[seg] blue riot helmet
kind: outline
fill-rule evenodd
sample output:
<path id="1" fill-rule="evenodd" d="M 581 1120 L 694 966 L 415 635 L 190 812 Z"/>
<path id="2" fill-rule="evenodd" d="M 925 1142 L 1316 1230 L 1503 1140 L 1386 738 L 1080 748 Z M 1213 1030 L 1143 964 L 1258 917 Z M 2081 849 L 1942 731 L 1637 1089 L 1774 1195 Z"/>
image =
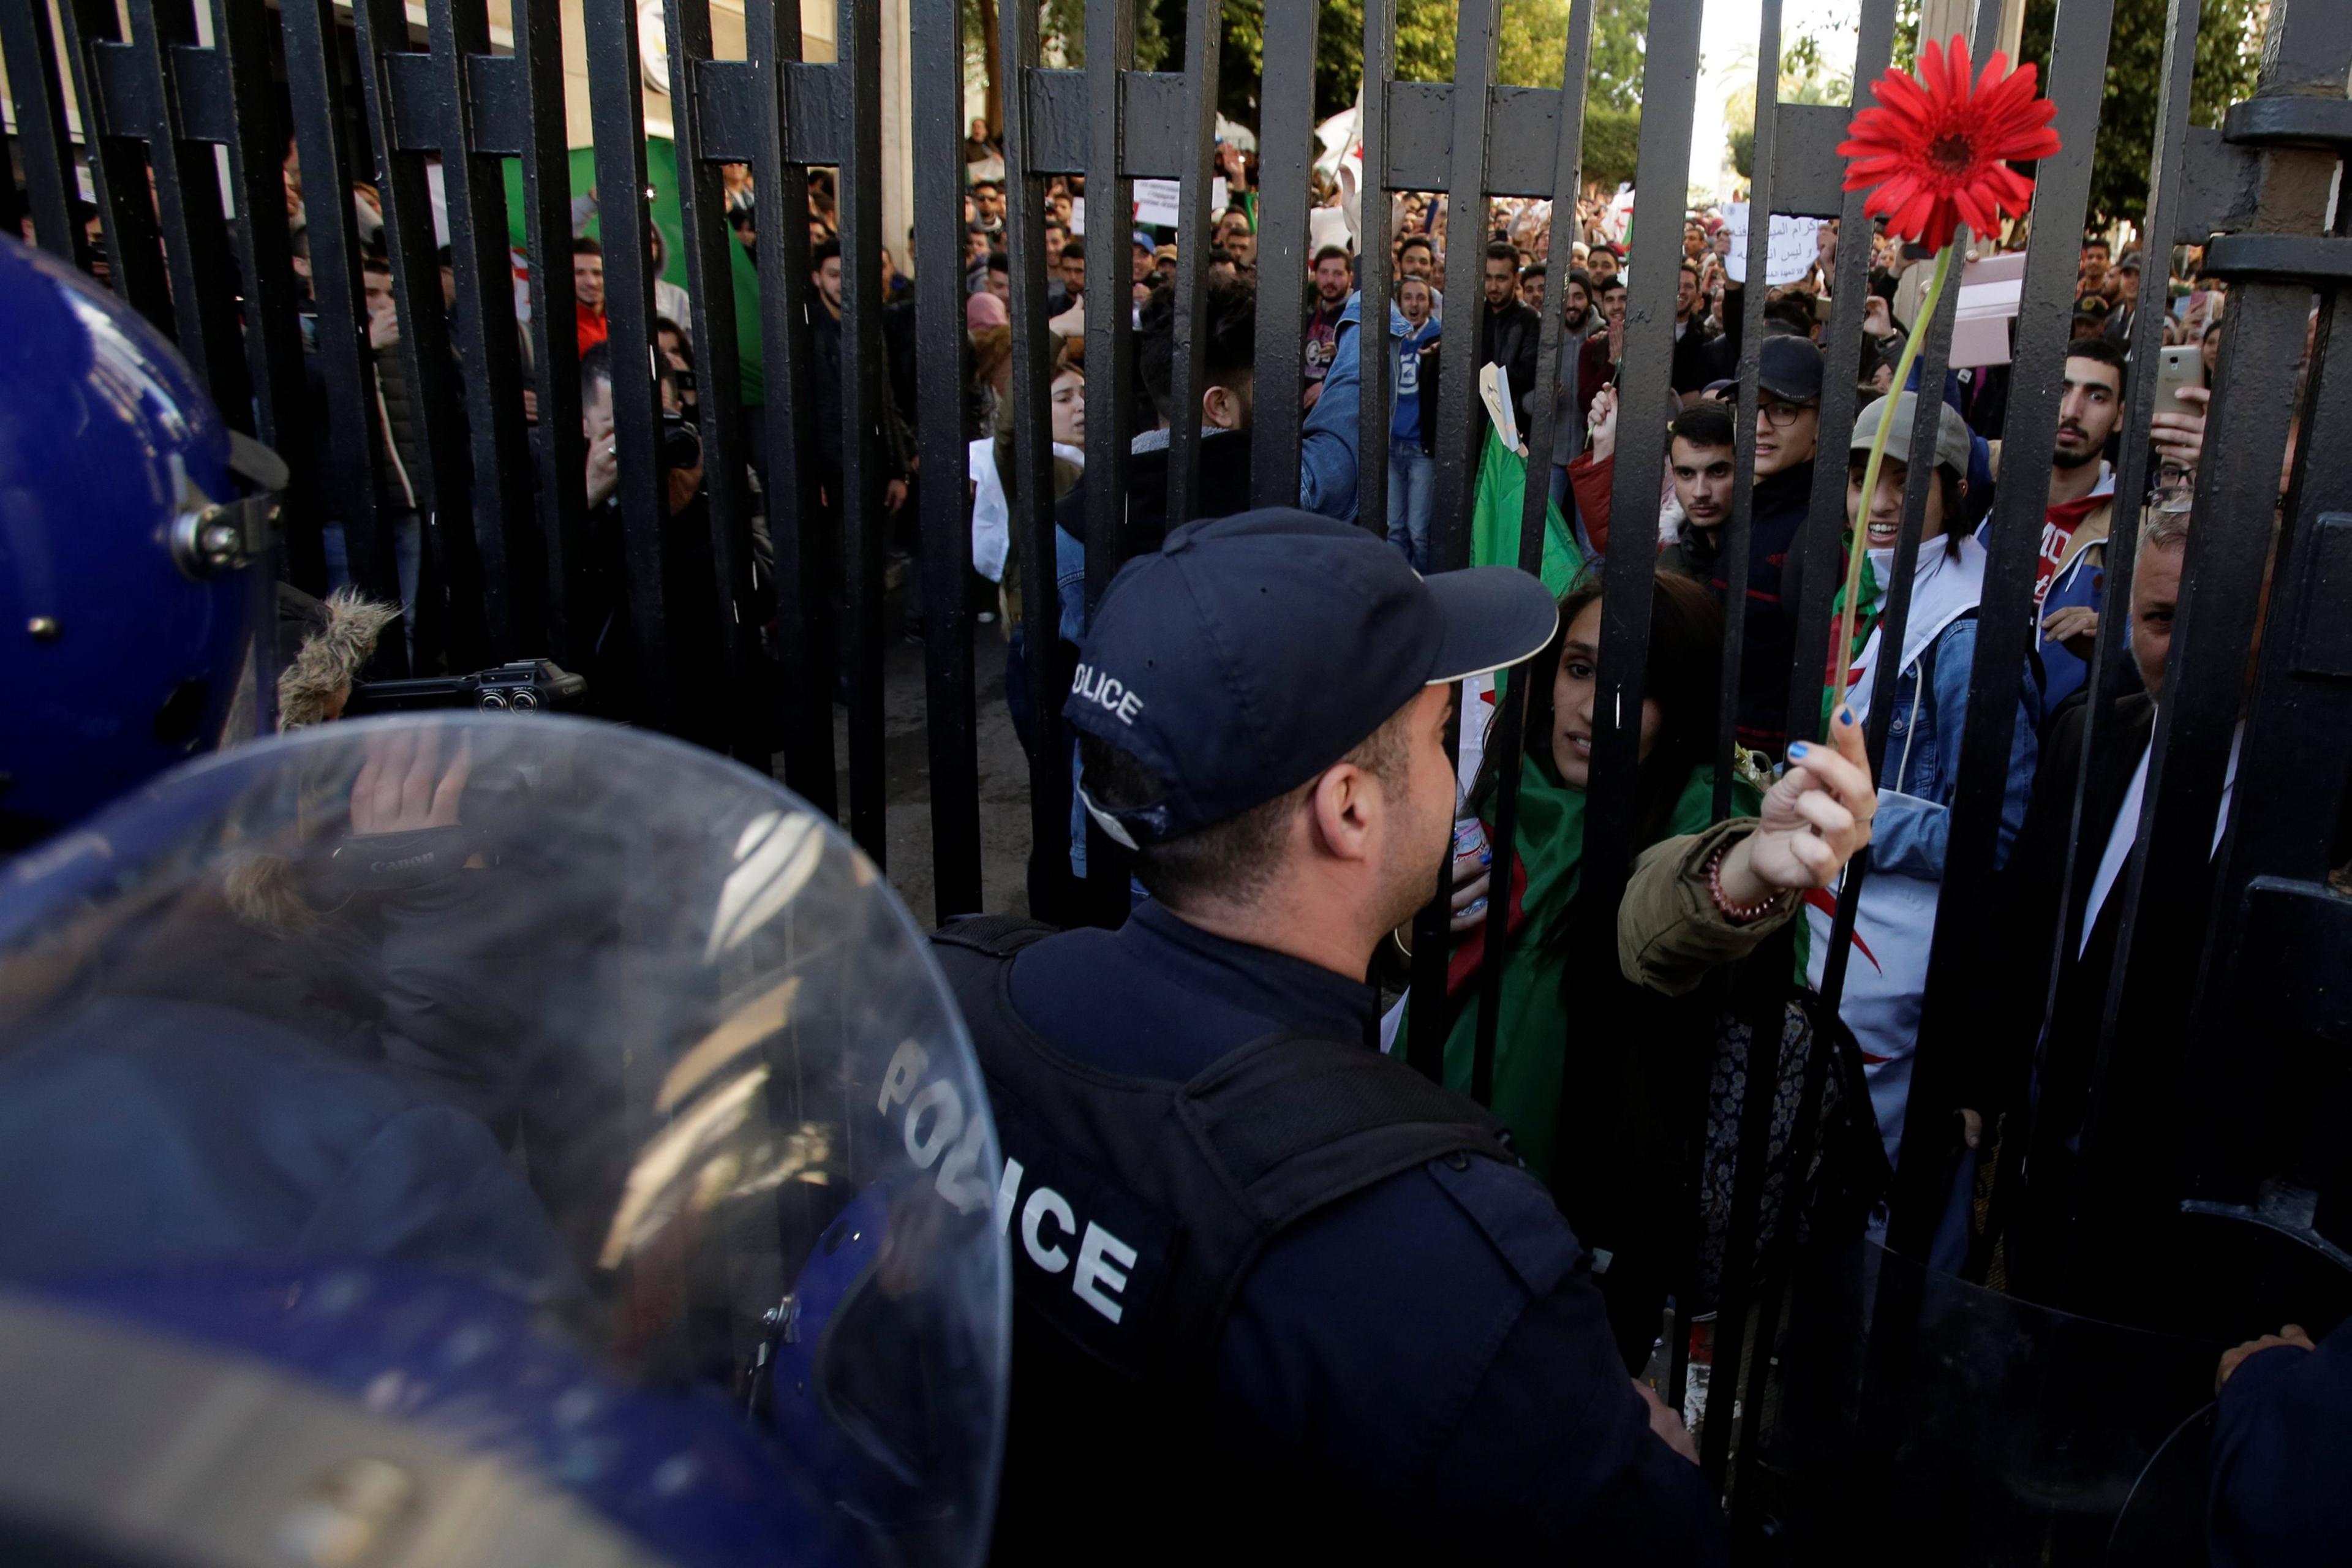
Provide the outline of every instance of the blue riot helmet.
<path id="1" fill-rule="evenodd" d="M 46 836 L 194 752 L 268 729 L 271 693 L 265 679 L 271 604 L 267 542 L 285 471 L 274 453 L 228 429 L 174 348 L 151 324 L 68 266 L 9 238 L 0 239 L 0 690 L 8 694 L 0 735 L 0 853 Z"/>
<path id="2" fill-rule="evenodd" d="M 0 869 L 0 1563 L 40 1560 L 25 1543 L 68 1543 L 76 1563 L 661 1563 L 698 1568 L 958 1568 L 985 1555 L 1005 1406 L 1011 1298 L 993 1126 L 971 1044 L 926 943 L 886 883 L 831 822 L 759 773 L 664 737 L 553 716 L 469 713 L 336 722 L 197 758 Z"/>

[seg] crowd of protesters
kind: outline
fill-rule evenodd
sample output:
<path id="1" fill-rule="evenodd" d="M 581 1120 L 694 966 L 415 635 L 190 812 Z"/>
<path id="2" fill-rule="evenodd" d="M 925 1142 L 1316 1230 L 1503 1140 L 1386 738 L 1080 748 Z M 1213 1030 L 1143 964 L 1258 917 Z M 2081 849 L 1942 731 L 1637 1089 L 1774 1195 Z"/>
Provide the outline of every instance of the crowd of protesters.
<path id="1" fill-rule="evenodd" d="M 1790 754 L 1789 675 L 1801 657 L 1823 669 L 1824 708 L 1867 715 L 1881 659 L 1894 660 L 1882 810 L 1855 938 L 1876 960 L 1848 970 L 1843 1018 L 1862 1041 L 1869 1105 L 1847 1108 L 1886 1163 L 1897 1157 L 1969 707 L 1997 700 L 2015 706 L 1995 835 L 2005 891 L 2047 919 L 2057 891 L 2041 886 L 2066 823 L 2034 806 L 2076 773 L 2084 704 L 2154 689 L 2168 611 L 2151 601 L 2117 632 L 2134 657 L 2109 658 L 2106 691 L 2084 690 L 2098 626 L 2145 258 L 2097 234 L 2082 239 L 2053 463 L 2026 481 L 2044 489 L 2031 654 L 2006 686 L 1979 682 L 1974 668 L 2011 375 L 2007 361 L 1954 367 L 1927 415 L 1938 424 L 1902 647 L 1879 647 L 1909 479 L 1903 437 L 1918 416 L 1916 390 L 1892 384 L 1899 348 L 1920 304 L 1927 259 L 1873 231 L 1860 342 L 1828 353 L 1840 226 L 1818 225 L 1814 264 L 1764 291 L 1747 561 L 1722 548 L 1737 487 L 1736 422 L 1747 301 L 1725 213 L 1694 209 L 1682 228 L 1667 370 L 1666 460 L 1656 479 L 1659 580 L 1648 686 L 1659 711 L 1643 731 L 1643 841 L 1706 826 L 1717 772 L 1731 772 L 1736 811 Z M 1585 1196 L 1580 1232 L 1629 1245 L 1651 1215 L 1628 1197 L 1630 1171 L 1674 1176 L 1664 1152 L 1559 1126 L 1559 953 L 1574 900 L 1589 707 L 1598 625 L 1597 569 L 1607 553 L 1622 422 L 1627 280 L 1646 260 L 1629 252 L 1626 203 L 1595 193 L 1557 227 L 1549 203 L 1492 200 L 1465 238 L 1480 249 L 1475 363 L 1502 372 L 1522 444 L 1549 426 L 1542 462 L 1557 529 L 1585 572 L 1561 600 L 1562 633 L 1538 664 L 1553 671 L 1552 725 L 1532 721 L 1519 796 L 1503 1011 L 1491 1096 L 1532 1168 Z M 1189 418 L 1203 431 L 1196 516 L 1217 517 L 1248 507 L 1252 413 L 1276 394 L 1255 351 L 1256 305 L 1269 288 L 1297 289 L 1305 300 L 1297 390 L 1306 429 L 1300 506 L 1370 527 L 1417 570 L 1430 571 L 1444 334 L 1471 327 L 1445 299 L 1452 204 L 1413 192 L 1391 197 L 1388 300 L 1361 300 L 1355 224 L 1336 224 L 1341 194 L 1319 174 L 1304 275 L 1268 277 L 1255 242 L 1254 160 L 1221 146 L 1228 201 L 1208 227 L 1201 406 L 1171 407 L 1175 262 L 1187 236 L 1135 227 L 1125 289 L 1137 333 L 1137 386 L 1123 388 L 1135 436 L 1125 500 L 1132 549 L 1159 546 L 1170 426 Z M 1102 406 L 1084 368 L 1084 249 L 1067 225 L 1084 182 L 1058 176 L 1045 183 L 1047 289 L 1052 314 L 1061 661 L 1076 670 L 1087 631 L 1083 408 Z M 2155 412 L 2142 532 L 2158 563 L 2178 547 L 2201 447 L 2206 399 L 2228 293 L 2183 247 L 2162 273 L 2160 346 L 2200 345 L 2197 373 Z M 1853 647 L 1800 651 L 1801 540 L 1813 504 L 1825 380 L 1836 360 L 1858 365 L 1842 523 L 1866 561 Z M 2045 1047 L 2039 1016 L 2006 1021 L 1954 1127 L 1912 1131 L 1948 1144 L 1955 1199 L 1936 1258 L 1955 1270 L 1985 1258 L 1985 1212 L 1967 1202 L 1978 1153 L 2029 1100 Z M 1005 495 L 1010 410 L 1000 384 L 975 386 L 975 563 L 1016 602 Z M 1447 1080 L 1469 1088 L 1492 850 L 1459 862 Z M 1000 185 L 973 186 L 970 261 L 983 377 L 1002 314 L 977 302 L 1005 289 Z M 1391 365 L 1386 450 L 1359 453 L 1360 323 L 1386 319 Z M 1834 905 L 1821 898 L 1795 910 L 1773 984 L 1820 984 Z M 1713 755 L 1723 604 L 1746 595 L 1733 756 Z M 1662 1279 L 1625 1264 L 1628 1359 L 1646 1355 Z M 1463 775 L 1460 816 L 1491 837 L 1499 763 Z M 1538 385 L 1541 316 L 1554 268 L 1564 269 L 1553 384 Z M 1385 462 L 1385 518 L 1357 516 L 1361 466 Z M 1008 700 L 1025 706 L 1029 650 L 1011 616 Z M 1890 420 L 1896 437 L 1870 495 L 1861 482 L 1871 436 Z M 1972 241 L 1971 262 L 2024 249 L 2022 227 Z M 1085 874 L 1090 824 L 1074 800 L 1068 867 Z M 2096 1032 L 2069 989 L 2074 1049 Z M 2021 836 L 2040 845 L 2029 866 L 2014 861 Z M 1629 954 L 1627 977 L 1655 980 Z"/>
<path id="2" fill-rule="evenodd" d="M 1714 1305 L 1752 1021 L 1786 1016 L 1784 1052 L 1808 1060 L 1817 1024 L 1801 999 L 1823 983 L 1844 854 L 1867 842 L 1841 1013 L 1859 1071 L 1823 1108 L 1820 1158 L 1850 1167 L 1812 1189 L 1882 1193 L 1906 1139 L 1934 1139 L 1949 1186 L 1933 1261 L 1976 1274 L 2002 1243 L 2010 1289 L 2053 1291 L 2146 784 L 2228 291 L 2191 247 L 2164 256 L 2081 238 L 2049 470 L 2003 474 L 2006 353 L 1958 365 L 1939 388 L 1895 384 L 1900 342 L 1921 309 L 1927 258 L 1873 232 L 1815 228 L 1816 258 L 1783 283 L 1735 278 L 1734 228 L 1716 209 L 1687 211 L 1677 247 L 1659 257 L 1629 250 L 1630 201 L 1595 192 L 1563 214 L 1543 201 L 1389 197 L 1387 299 L 1365 300 L 1359 214 L 1318 174 L 1306 266 L 1269 272 L 1259 248 L 1256 159 L 1221 142 L 1215 160 L 1224 203 L 1198 235 L 1088 206 L 1085 181 L 1044 182 L 1039 248 L 1052 492 L 1031 502 L 1013 458 L 1014 290 L 1001 146 L 981 121 L 964 143 L 964 323 L 958 441 L 968 454 L 971 604 L 1004 637 L 1003 693 L 1025 747 L 1045 729 L 1029 705 L 1036 664 L 1085 695 L 1100 607 L 1087 593 L 1088 426 L 1115 410 L 1132 435 L 1118 504 L 1135 555 L 1217 552 L 1166 514 L 1172 437 L 1198 428 L 1200 479 L 1192 510 L 1204 520 L 1252 512 L 1254 441 L 1265 400 L 1296 398 L 1301 421 L 1297 509 L 1360 530 L 1419 579 L 1434 561 L 1447 343 L 1475 331 L 1469 432 L 1550 503 L 1549 527 L 1569 568 L 1532 672 L 1517 755 L 1490 748 L 1480 714 L 1465 720 L 1451 815 L 1456 820 L 1446 984 L 1415 1004 L 1443 1008 L 1444 1079 L 1475 1092 L 1586 1247 L 1607 1258 L 1598 1294 L 1627 1372 L 1655 1352 L 1696 1204 L 1706 1257 L 1685 1321 Z M 1950 1127 L 1908 1118 L 1912 1067 L 1972 708 L 2014 708 L 1998 784 L 1996 921 L 2021 973 L 2056 952 L 2056 985 L 2002 988 L 1982 1010 Z M 469 452 L 463 437 L 428 452 L 377 198 L 370 187 L 337 194 L 353 204 L 373 405 L 366 439 L 378 531 L 388 542 L 411 647 L 462 585 L 430 549 L 431 463 Z M 604 249 L 579 210 L 569 248 L 580 370 L 588 584 L 583 662 L 601 712 L 640 718 L 648 706 L 633 658 Z M 1596 900 L 1583 877 L 1604 612 L 1600 571 L 1628 486 L 1658 508 L 1633 822 L 1633 883 Z M 794 519 L 839 629 L 852 587 L 843 537 L 845 300 L 835 191 L 822 171 L 807 179 L 814 512 Z M 680 584 L 712 580 L 692 304 L 649 223 L 661 489 Z M 1157 784 L 1096 735 L 1036 762 L 1076 784 L 1066 839 L 1036 844 L 1032 911 L 1066 921 L 1107 828 L 1149 819 L 1153 791 L 1198 765 L 1174 734 Z M 1798 611 L 1832 366 L 1853 363 L 1858 410 L 1843 458 L 1841 563 L 1859 554 L 1852 642 L 1801 646 Z M 887 374 L 873 437 L 893 555 L 911 555 L 919 377 L 909 281 L 886 249 L 878 260 Z M 2012 671 L 1977 670 L 1998 489 L 2027 488 L 2040 509 L 2029 656 Z M 1179 912 L 1234 869 L 1239 814 L 1134 850 L 1136 898 Z M 758 400 L 747 396 L 751 577 L 733 612 L 772 629 L 771 516 Z M 1999 1237 L 1974 1199 L 1979 1158 L 2031 1115 L 2053 1156 L 2021 1176 Z M 1033 504 L 1051 510 L 1057 602 L 1051 647 L 1030 646 L 1017 543 Z M 1089 373 L 1089 290 L 1115 289 L 1134 332 L 1132 374 Z M 1257 337 L 1267 290 L 1303 304 L 1294 383 L 1276 384 Z M 2138 357 L 2158 316 L 2170 391 L 2144 433 L 2126 430 Z M 2127 624 L 2102 626 L 2118 507 L 2137 520 Z M 1842 245 L 1867 244 L 1859 341 L 1832 341 Z M 1630 331 L 1628 277 L 1674 272 L 1670 335 Z M 756 258 L 763 209 L 749 171 L 727 165 L 722 188 L 735 239 Z M 1755 417 L 1744 560 L 1726 542 L 1742 488 L 1736 415 L 1751 373 Z M 1883 698 L 1887 738 L 1874 795 L 1826 783 L 1860 765 L 1860 727 Z M 1385 450 L 1363 451 L 1363 354 L 1387 354 Z M 1644 1021 L 1626 1040 L 1565 1053 L 1580 1009 Z M 1627 421 L 1654 421 L 1665 460 L 1654 474 L 1619 471 Z M 1907 510 L 1916 510 L 1915 557 L 1899 645 L 1885 635 Z M 1692 1061 L 1712 1063 L 1719 1092 L 1695 1133 L 1675 1108 Z M 1657 407 L 1630 404 L 1628 357 L 1657 353 L 1670 395 Z M 310 289 L 310 237 L 299 167 L 286 167 L 297 279 Z M 1090 275 L 1084 225 L 1129 236 L 1125 271 Z M 1470 246 L 1479 294 L 1448 321 L 1449 257 Z M 2116 458 L 2126 437 L 2153 453 L 2143 494 L 2117 492 Z M 1202 248 L 1201 306 L 1187 318 L 1176 300 L 1181 249 Z M 1789 714 L 1792 669 L 1821 671 L 1819 723 Z M 1727 605 L 1741 602 L 1737 688 L 1720 690 Z M 330 575 L 350 579 L 352 539 L 333 514 L 324 529 Z M 1397 982 L 1410 931 L 1382 945 L 1365 978 Z M 1366 539 L 1300 533 L 1350 573 Z M 1916 503 L 1905 436 L 1935 425 Z M 1971 263 L 2052 240 L 1980 236 Z M 1362 476 L 1384 470 L 1385 517 L 1362 516 Z M 1177 356 L 1199 356 L 1194 402 L 1176 404 Z M 1688 1447 L 1673 1412 L 1645 1418 L 1676 1452 Z M 316 396 L 326 400 L 315 320 L 305 337 Z M 453 353 L 448 417 L 463 420 L 462 365 Z M 1895 436 L 1869 486 L 1865 454 L 1882 430 Z M 1761 289 L 1760 342 L 1747 342 L 1749 290 Z M 1559 309 L 1557 353 L 1543 355 L 1544 311 Z M 455 309 L 453 267 L 442 251 L 440 308 Z M 1410 1004 L 1388 1018 L 1391 1042 L 1413 1032 Z M 1509 886 L 1495 875 L 1496 841 L 1509 835 Z"/>

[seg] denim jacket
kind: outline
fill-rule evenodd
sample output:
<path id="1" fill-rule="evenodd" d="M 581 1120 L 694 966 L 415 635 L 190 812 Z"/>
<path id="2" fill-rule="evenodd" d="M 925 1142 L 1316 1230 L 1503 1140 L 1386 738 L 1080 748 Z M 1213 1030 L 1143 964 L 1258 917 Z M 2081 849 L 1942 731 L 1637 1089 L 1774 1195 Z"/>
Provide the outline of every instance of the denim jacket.
<path id="1" fill-rule="evenodd" d="M 1889 721 L 1881 802 L 1869 850 L 1872 868 L 1937 881 L 1943 876 L 1979 623 L 1972 613 L 1946 626 L 1918 660 L 1898 672 Z M 2011 741 L 1997 841 L 1996 862 L 2003 864 L 2021 826 L 2032 793 L 2043 708 L 2042 694 L 2029 672 L 2019 671 L 2019 712 Z"/>

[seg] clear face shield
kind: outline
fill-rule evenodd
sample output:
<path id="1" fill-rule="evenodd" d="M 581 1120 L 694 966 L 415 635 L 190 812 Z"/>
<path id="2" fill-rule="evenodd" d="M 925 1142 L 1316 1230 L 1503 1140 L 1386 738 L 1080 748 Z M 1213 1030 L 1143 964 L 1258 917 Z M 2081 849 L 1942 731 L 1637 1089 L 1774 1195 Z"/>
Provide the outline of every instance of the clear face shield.
<path id="1" fill-rule="evenodd" d="M 539 1474 L 656 1556 L 675 1562 L 974 1563 L 985 1549 L 1005 1400 L 1010 1274 L 992 1212 L 1000 1157 L 971 1045 L 921 936 L 877 874 L 832 824 L 769 781 L 717 756 L 638 732 L 544 716 L 466 715 L 333 723 L 199 762 L 39 849 L 0 881 L 0 1295 L 243 1358 Z"/>

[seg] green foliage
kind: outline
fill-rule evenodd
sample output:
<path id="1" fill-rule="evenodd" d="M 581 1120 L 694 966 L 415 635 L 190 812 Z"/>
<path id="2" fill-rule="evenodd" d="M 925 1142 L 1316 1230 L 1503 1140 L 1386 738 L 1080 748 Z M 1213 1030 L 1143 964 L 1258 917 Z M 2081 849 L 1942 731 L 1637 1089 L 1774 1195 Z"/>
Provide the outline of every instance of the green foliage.
<path id="1" fill-rule="evenodd" d="M 1040 22 L 1040 40 L 1049 50 L 1057 44 L 1066 63 L 1074 68 L 1085 64 L 1085 24 L 1086 0 L 1043 0 Z M 1160 15 L 1160 0 L 1140 0 L 1136 8 L 1136 68 L 1159 69 L 1170 54 L 1171 39 Z M 1181 37 L 1183 19 L 1181 0 L 1173 0 L 1175 32 Z M 966 5 L 967 30 L 978 6 Z"/>
<path id="2" fill-rule="evenodd" d="M 1607 168 L 1631 179 L 1633 128 L 1637 125 L 1650 0 L 1597 0 L 1588 89 L 1587 147 L 1598 150 Z M 1563 63 L 1571 0 L 1504 0 L 1496 80 L 1514 85 L 1557 86 Z M 1319 16 L 1315 78 L 1317 119 L 1342 111 L 1355 103 L 1362 68 L 1363 0 L 1324 0 Z M 1394 77 L 1404 80 L 1445 81 L 1454 77 L 1456 0 L 1396 0 Z M 1242 123 L 1256 123 L 1266 0 L 1224 0 L 1221 63 L 1221 111 Z M 1136 65 L 1144 69 L 1181 69 L 1186 0 L 1137 0 Z M 1042 0 L 1041 38 L 1073 68 L 1084 65 L 1086 0 Z M 967 48 L 976 58 L 982 53 L 977 5 L 964 6 Z"/>
<path id="3" fill-rule="evenodd" d="M 1582 178 L 1584 184 L 1612 193 L 1620 184 L 1632 182 L 1635 176 L 1640 130 L 1639 110 L 1591 107 L 1586 112 L 1582 142 Z"/>
<path id="4" fill-rule="evenodd" d="M 2116 0 L 2086 219 L 2093 227 L 2105 227 L 2119 219 L 2137 221 L 2144 216 L 2163 55 L 2166 7 L 2163 0 Z M 2252 92 L 2259 64 L 2261 19 L 2268 8 L 2262 0 L 2204 0 L 2193 69 L 2189 120 L 2204 127 L 2219 125 L 2229 105 Z M 2047 70 L 2055 0 L 2027 0 L 2021 54 Z"/>
<path id="5" fill-rule="evenodd" d="M 1921 25 L 1921 0 L 1899 0 L 1890 63 L 1893 68 L 1907 72 L 1915 70 L 1917 56 L 1918 36 Z"/>

